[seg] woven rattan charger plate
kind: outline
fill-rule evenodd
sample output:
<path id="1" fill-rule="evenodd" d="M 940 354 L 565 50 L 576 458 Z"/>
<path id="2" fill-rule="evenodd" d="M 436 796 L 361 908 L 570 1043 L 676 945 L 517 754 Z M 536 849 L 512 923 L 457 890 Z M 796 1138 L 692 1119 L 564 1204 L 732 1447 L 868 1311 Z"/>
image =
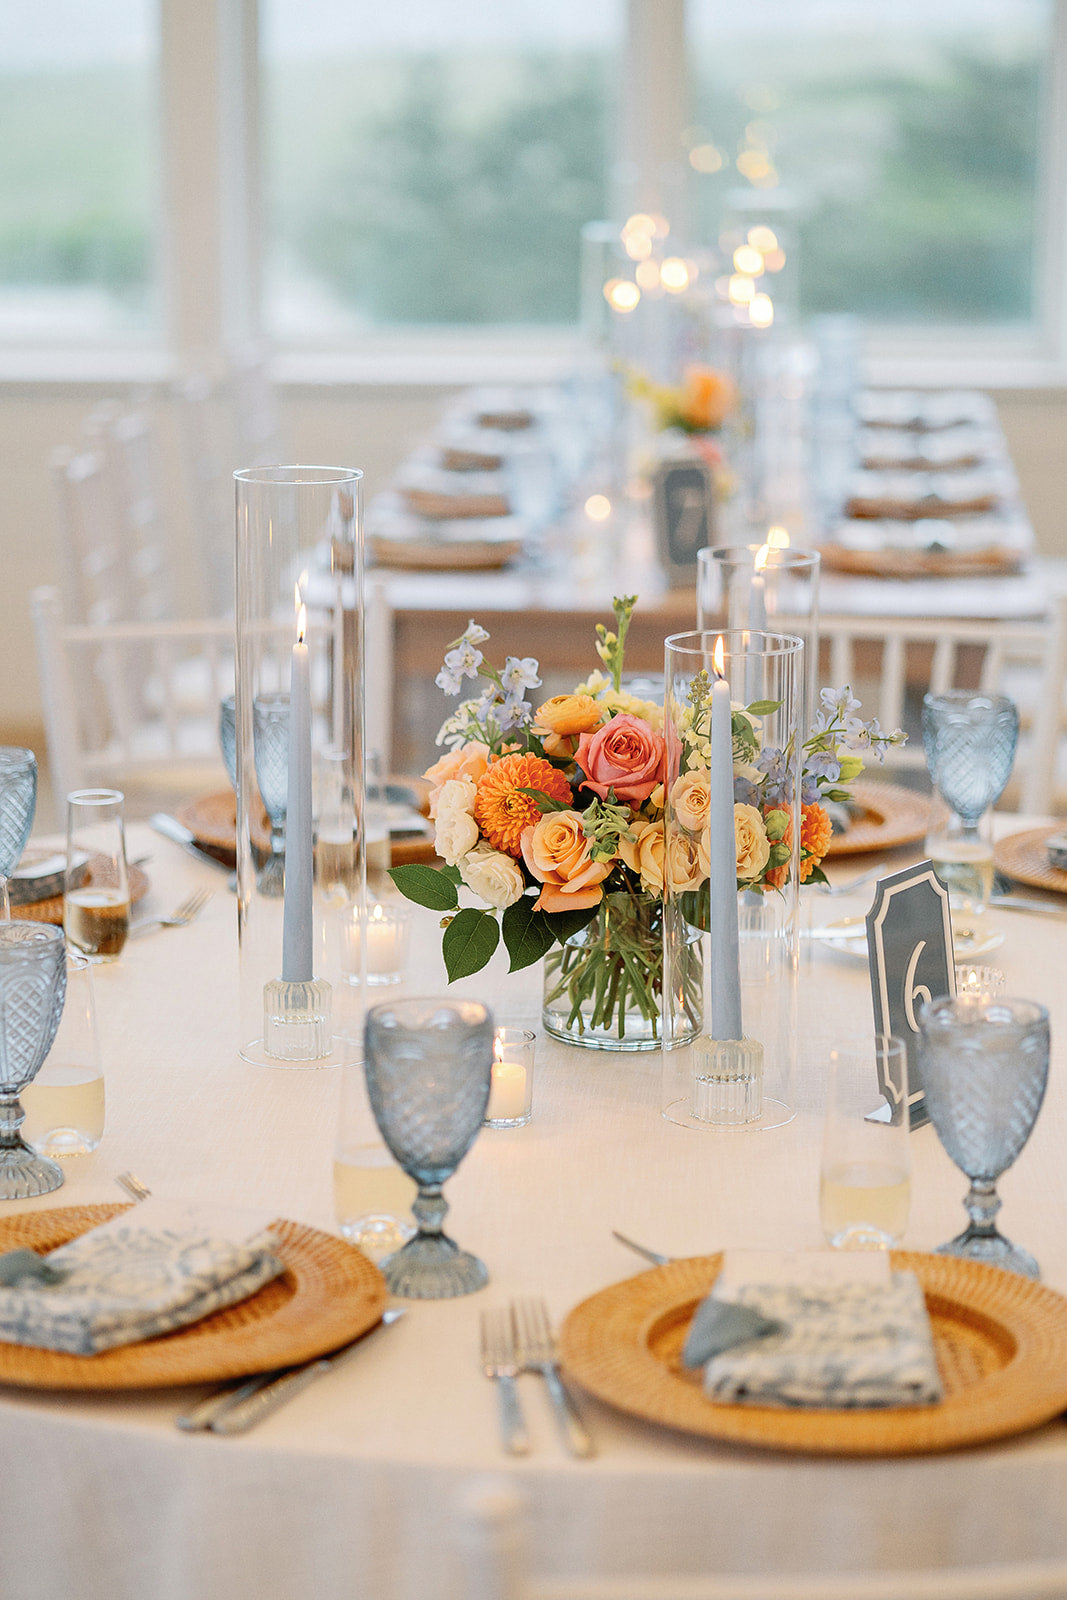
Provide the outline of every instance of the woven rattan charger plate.
<path id="1" fill-rule="evenodd" d="M 12 919 L 31 920 L 63 925 L 63 897 L 61 893 L 37 901 L 11 906 Z M 137 904 L 147 893 L 149 882 L 147 875 L 140 867 L 130 864 L 128 868 L 128 882 L 131 904 Z M 82 882 L 83 886 L 91 886 L 93 882 L 93 863 L 91 859 Z"/>
<path id="2" fill-rule="evenodd" d="M 328 1352 L 355 1338 L 379 1322 L 388 1296 L 384 1280 L 376 1267 L 348 1242 L 291 1221 L 273 1224 L 286 1272 L 246 1300 L 175 1332 L 85 1357 L 0 1342 L 0 1384 L 39 1388 L 97 1390 L 158 1387 L 217 1381 L 303 1362 Z M 44 1254 L 129 1207 L 108 1204 L 38 1211 L 0 1219 L 0 1250 L 26 1246 Z"/>
<path id="3" fill-rule="evenodd" d="M 176 814 L 196 840 L 231 867 L 236 865 L 236 800 L 233 790 L 226 791 L 198 798 L 182 807 Z M 395 866 L 417 862 L 431 862 L 436 858 L 433 837 L 401 837 L 393 840 L 391 846 L 391 864 Z M 404 784 L 411 787 L 414 799 L 422 810 L 424 800 L 428 807 L 429 786 L 420 779 L 403 779 Z M 252 842 L 262 849 L 268 849 L 270 836 L 268 821 L 265 814 Z"/>
<path id="4" fill-rule="evenodd" d="M 1060 893 L 1067 893 L 1067 872 L 1051 866 L 1047 860 L 1046 843 L 1050 836 L 1063 831 L 1063 822 L 1011 835 L 998 841 L 994 848 L 995 866 L 1010 877 L 1031 886 Z"/>
<path id="5" fill-rule="evenodd" d="M 854 801 L 864 807 L 863 814 L 855 819 L 847 832 L 834 835 L 827 851 L 828 858 L 891 849 L 901 845 L 917 842 L 926 836 L 931 804 L 929 797 L 901 786 L 878 782 L 865 782 L 861 780 L 851 785 Z"/>
<path id="6" fill-rule="evenodd" d="M 681 1367 L 680 1354 L 693 1313 L 719 1272 L 722 1255 L 678 1260 L 605 1289 L 572 1309 L 560 1333 L 561 1358 L 568 1374 L 600 1399 L 638 1417 L 694 1434 L 780 1451 L 834 1455 L 880 1456 L 945 1451 L 1019 1433 L 1045 1423 L 1067 1407 L 1067 1299 L 1030 1280 L 991 1267 L 946 1256 L 892 1252 L 893 1266 L 915 1272 L 924 1288 L 946 1397 L 935 1406 L 862 1410 L 796 1409 L 714 1404 L 703 1395 L 700 1375 Z"/>

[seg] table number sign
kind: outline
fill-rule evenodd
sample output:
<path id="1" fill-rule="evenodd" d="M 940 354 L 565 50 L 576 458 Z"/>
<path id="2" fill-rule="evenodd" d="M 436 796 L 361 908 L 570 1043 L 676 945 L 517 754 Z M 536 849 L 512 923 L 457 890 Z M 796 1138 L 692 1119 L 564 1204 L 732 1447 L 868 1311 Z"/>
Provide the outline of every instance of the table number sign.
<path id="1" fill-rule="evenodd" d="M 929 1121 L 917 1059 L 918 1015 L 924 1002 L 935 996 L 956 994 L 948 892 L 928 860 L 878 881 L 873 904 L 866 918 L 876 1031 L 901 1037 L 907 1046 L 909 1083 L 909 1120 L 913 1129 Z M 899 1086 L 883 1082 L 879 1086 L 891 1104 L 899 1099 Z"/>
<path id="2" fill-rule="evenodd" d="M 691 460 L 664 461 L 657 467 L 653 481 L 653 517 L 657 553 L 671 586 L 683 586 L 693 583 L 696 577 L 698 551 L 715 543 L 715 499 L 714 480 L 710 468 L 702 462 Z"/>

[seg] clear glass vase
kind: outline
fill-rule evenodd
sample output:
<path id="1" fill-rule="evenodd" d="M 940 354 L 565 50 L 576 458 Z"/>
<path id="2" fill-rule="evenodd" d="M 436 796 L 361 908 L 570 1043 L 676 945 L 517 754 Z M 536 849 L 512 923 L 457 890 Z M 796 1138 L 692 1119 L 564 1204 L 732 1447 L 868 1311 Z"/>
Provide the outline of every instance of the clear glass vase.
<path id="1" fill-rule="evenodd" d="M 555 1038 L 586 1048 L 625 1051 L 659 1050 L 662 1042 L 661 1018 L 663 985 L 663 902 L 659 897 L 639 891 L 609 893 L 603 897 L 595 917 L 561 946 L 554 946 L 544 959 L 543 1028 Z M 686 1012 L 684 999 L 676 1026 L 691 1037 L 699 1031 L 699 971 L 695 967 L 687 995 L 694 1009 Z"/>

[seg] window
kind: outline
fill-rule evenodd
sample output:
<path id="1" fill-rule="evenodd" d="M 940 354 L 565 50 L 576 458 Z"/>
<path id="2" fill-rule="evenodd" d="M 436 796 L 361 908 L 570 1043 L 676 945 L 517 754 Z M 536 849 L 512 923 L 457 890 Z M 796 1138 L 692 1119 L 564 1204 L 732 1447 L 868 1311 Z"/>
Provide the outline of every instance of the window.
<path id="1" fill-rule="evenodd" d="M 578 316 L 580 228 L 605 212 L 608 141 L 621 6 L 606 0 L 466 0 L 461 4 L 414 0 L 393 6 L 374 0 L 265 0 L 261 21 L 267 210 L 266 315 L 271 331 L 289 340 L 400 325 L 574 324 Z"/>
<path id="2" fill-rule="evenodd" d="M 9 0 L 5 8 L 3 64 L 0 68 L 0 339 L 22 342 L 54 340 L 76 343 L 158 333 L 160 324 L 156 224 L 159 207 L 157 116 L 157 45 L 154 0 Z"/>

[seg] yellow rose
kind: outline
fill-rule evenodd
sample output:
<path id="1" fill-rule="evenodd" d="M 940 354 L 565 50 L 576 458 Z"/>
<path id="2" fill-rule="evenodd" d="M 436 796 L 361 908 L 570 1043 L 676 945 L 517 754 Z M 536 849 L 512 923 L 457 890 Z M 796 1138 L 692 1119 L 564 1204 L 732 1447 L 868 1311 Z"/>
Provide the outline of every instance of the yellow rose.
<path id="1" fill-rule="evenodd" d="M 770 846 L 760 811 L 754 806 L 736 803 L 734 809 L 736 852 L 736 873 L 739 880 L 751 880 L 757 878 L 766 866 L 769 858 Z"/>
<path id="2" fill-rule="evenodd" d="M 696 889 L 709 874 L 706 859 L 702 861 L 698 842 L 672 830 L 667 847 L 668 869 L 671 889 L 675 892 Z"/>
<path id="3" fill-rule="evenodd" d="M 710 812 L 710 792 L 709 773 L 702 768 L 685 772 L 676 779 L 671 789 L 671 801 L 678 823 L 693 832 L 698 832 L 708 824 Z"/>
<path id="4" fill-rule="evenodd" d="M 663 887 L 663 865 L 665 850 L 664 828 L 662 822 L 637 821 L 633 824 L 634 842 L 629 841 L 624 837 L 619 838 L 620 855 L 627 866 L 640 876 L 642 888 L 653 894 L 661 894 Z"/>
<path id="5" fill-rule="evenodd" d="M 612 869 L 614 861 L 598 862 L 591 858 L 592 841 L 584 835 L 581 815 L 575 811 L 548 812 L 532 827 L 525 829 L 521 836 L 522 857 L 531 873 L 543 886 L 534 908 L 548 912 L 591 907 L 598 904 L 603 896 L 602 883 Z"/>

